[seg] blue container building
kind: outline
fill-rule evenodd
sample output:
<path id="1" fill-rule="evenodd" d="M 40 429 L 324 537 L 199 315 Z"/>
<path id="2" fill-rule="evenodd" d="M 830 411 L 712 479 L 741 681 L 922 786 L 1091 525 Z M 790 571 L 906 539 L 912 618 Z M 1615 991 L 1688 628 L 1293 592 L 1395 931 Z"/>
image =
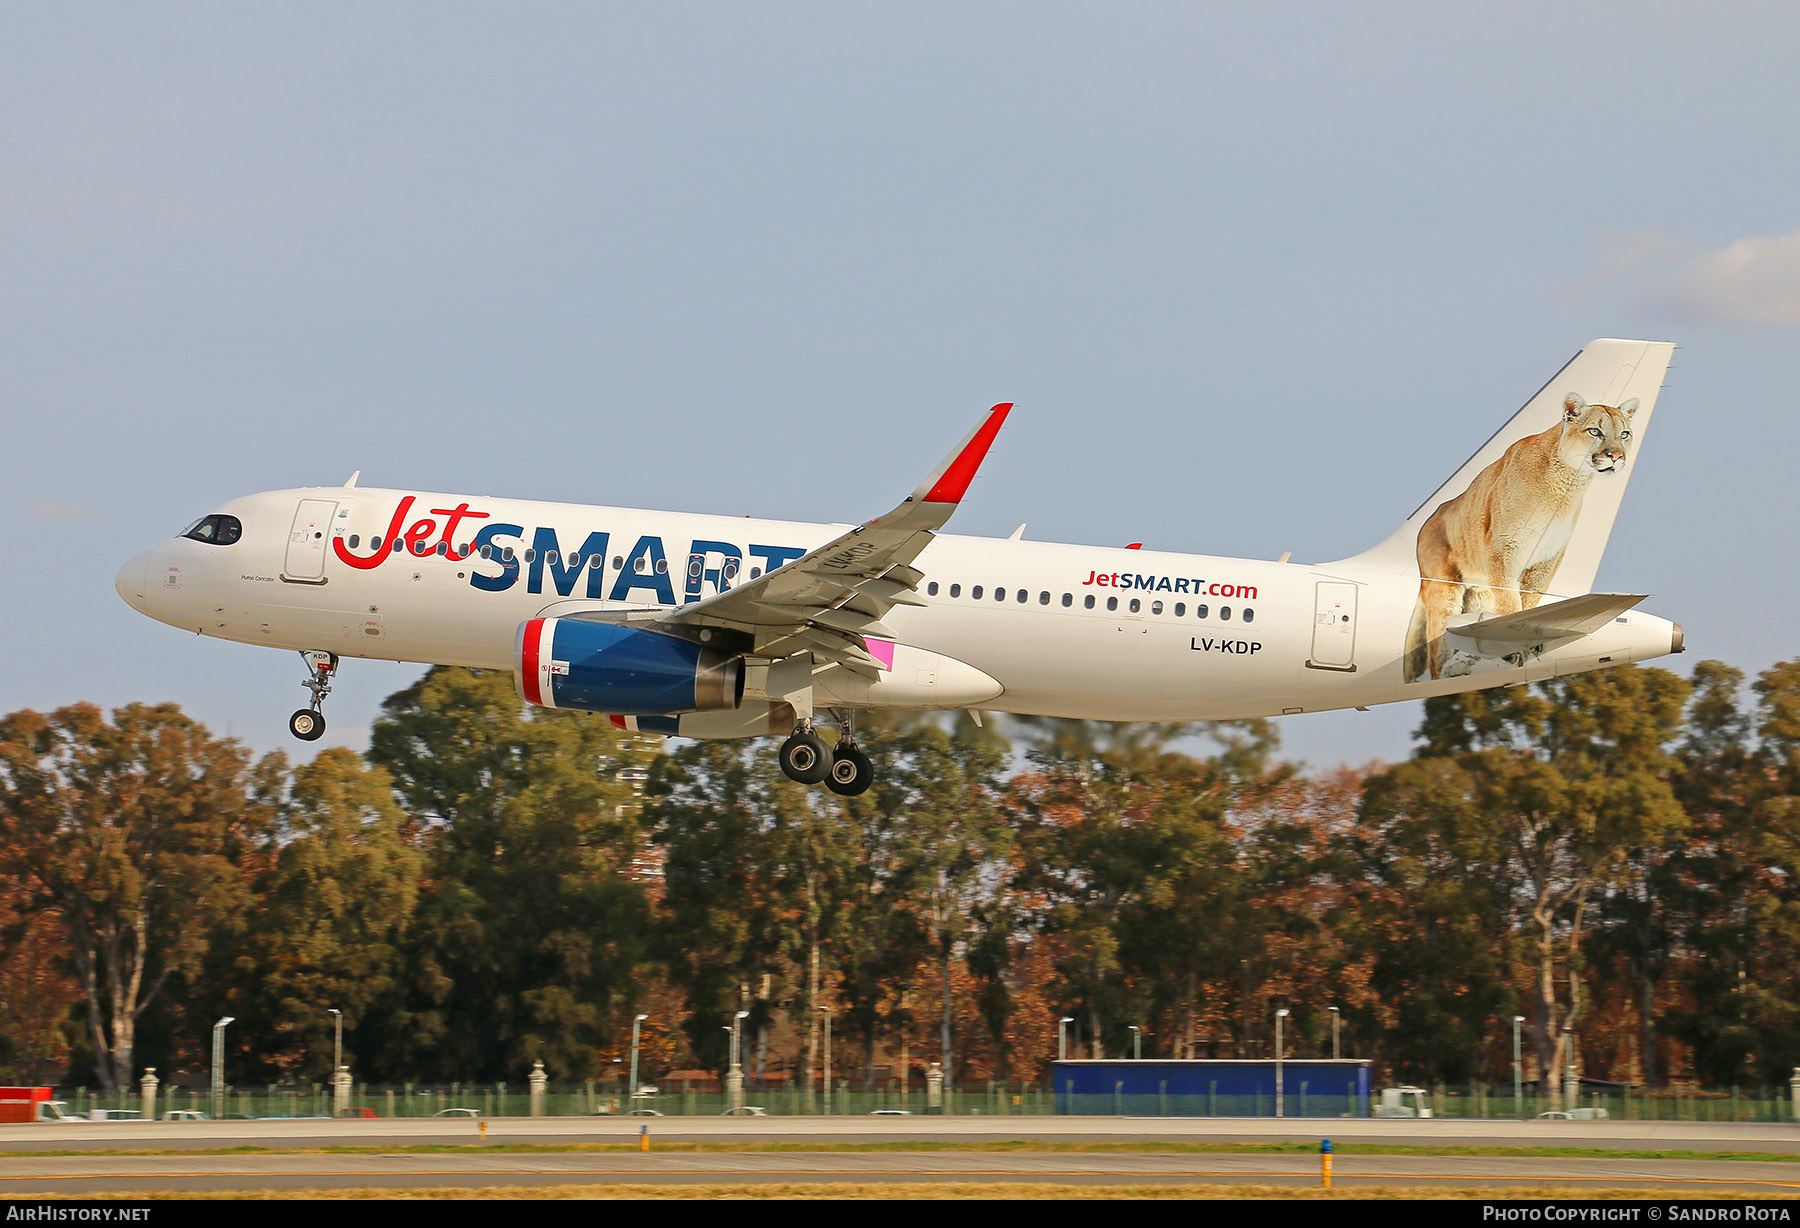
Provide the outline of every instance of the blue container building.
<path id="1" fill-rule="evenodd" d="M 1053 1063 L 1056 1113 L 1078 1115 L 1216 1117 L 1271 1117 L 1277 1115 L 1277 1063 L 1272 1060 L 1122 1060 L 1066 1060 Z M 1369 1117 L 1370 1110 L 1370 1061 L 1366 1059 L 1305 1059 L 1280 1062 L 1281 1116 L 1297 1118 Z"/>

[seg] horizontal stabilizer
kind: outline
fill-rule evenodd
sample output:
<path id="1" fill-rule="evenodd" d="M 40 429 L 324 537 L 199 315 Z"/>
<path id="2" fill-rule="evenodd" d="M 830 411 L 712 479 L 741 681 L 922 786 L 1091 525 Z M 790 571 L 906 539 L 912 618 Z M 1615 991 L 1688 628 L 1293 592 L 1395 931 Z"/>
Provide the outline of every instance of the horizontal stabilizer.
<path id="1" fill-rule="evenodd" d="M 1591 633 L 1640 604 L 1648 596 L 1596 593 L 1561 600 L 1505 615 L 1448 626 L 1450 636 L 1474 642 L 1482 655 L 1500 655 L 1522 646 L 1573 641 Z"/>

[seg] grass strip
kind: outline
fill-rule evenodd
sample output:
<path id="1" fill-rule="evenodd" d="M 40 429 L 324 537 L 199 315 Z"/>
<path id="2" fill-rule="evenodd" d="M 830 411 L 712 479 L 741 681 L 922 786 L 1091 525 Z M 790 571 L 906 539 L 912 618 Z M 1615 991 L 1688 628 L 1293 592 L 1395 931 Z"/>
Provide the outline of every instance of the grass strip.
<path id="1" fill-rule="evenodd" d="M 764 1183 L 694 1184 L 512 1185 L 402 1189 L 382 1187 L 199 1192 L 115 1192 L 71 1195 L 84 1201 L 311 1200 L 395 1201 L 410 1200 L 876 1200 L 891 1201 L 948 1200 L 1307 1200 L 1316 1201 L 1427 1200 L 1694 1201 L 1693 1189 L 1575 1188 L 1558 1186 L 1450 1185 L 1339 1185 L 1327 1191 L 1316 1186 L 1181 1183 L 1081 1184 L 947 1182 L 813 1183 L 773 1181 Z M 1753 1200 L 1763 1202 L 1795 1196 L 1707 1190 L 1706 1202 Z M 32 1202 L 61 1200 L 61 1195 L 31 1195 Z"/>
<path id="2" fill-rule="evenodd" d="M 663 1153 L 932 1153 L 937 1152 L 1083 1154 L 1314 1154 L 1319 1145 L 1307 1142 L 1048 1141 L 1022 1140 L 847 1142 L 693 1142 L 653 1140 L 652 1150 Z M 623 1153 L 639 1151 L 639 1143 L 449 1143 L 299 1147 L 237 1146 L 210 1148 L 77 1149 L 0 1151 L 0 1156 L 11 1158 L 60 1157 L 248 1155 L 365 1155 Z M 1588 1148 L 1565 1146 L 1412 1145 L 1346 1141 L 1333 1144 L 1335 1155 L 1639 1159 L 1800 1163 L 1800 1153 L 1636 1148 Z"/>

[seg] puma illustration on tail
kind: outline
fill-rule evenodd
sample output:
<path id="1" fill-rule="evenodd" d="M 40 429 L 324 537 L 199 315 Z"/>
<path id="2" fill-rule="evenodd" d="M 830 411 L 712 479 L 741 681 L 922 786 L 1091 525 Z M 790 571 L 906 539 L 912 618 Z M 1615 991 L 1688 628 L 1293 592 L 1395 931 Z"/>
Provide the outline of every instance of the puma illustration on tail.
<path id="1" fill-rule="evenodd" d="M 1419 592 L 1407 633 L 1403 669 L 1405 682 L 1470 674 L 1487 657 L 1469 631 L 1480 624 L 1484 640 L 1496 643 L 1497 619 L 1537 609 L 1549 594 L 1588 595 L 1629 477 L 1632 457 L 1644 434 L 1675 347 L 1666 343 L 1600 340 L 1583 349 L 1373 555 L 1410 555 L 1418 570 Z M 1534 620 L 1514 619 L 1513 627 L 1560 628 L 1548 610 Z M 1500 656 L 1509 662 L 1532 647 L 1516 645 Z"/>
<path id="2" fill-rule="evenodd" d="M 700 738 L 780 736 L 779 763 L 790 778 L 852 796 L 870 787 L 877 767 L 855 742 L 856 714 L 873 709 L 970 710 L 1122 721 L 1231 719 L 1349 708 L 1538 680 L 1682 651 L 1681 628 L 1637 609 L 1642 595 L 1592 593 L 1593 581 L 1674 349 L 1668 343 L 1602 340 L 1583 348 L 1384 543 L 1351 559 L 1309 564 L 1116 547 L 960 537 L 943 532 L 1009 417 L 1010 403 L 988 409 L 962 443 L 892 510 L 855 525 L 776 521 L 358 486 L 314 487 L 238 497 L 124 564 L 115 587 L 135 610 L 193 633 L 302 652 L 311 702 L 288 720 L 295 737 L 317 739 L 325 728 L 322 706 L 344 657 L 384 659 L 511 671 L 525 704 L 589 712 L 623 729 Z"/>

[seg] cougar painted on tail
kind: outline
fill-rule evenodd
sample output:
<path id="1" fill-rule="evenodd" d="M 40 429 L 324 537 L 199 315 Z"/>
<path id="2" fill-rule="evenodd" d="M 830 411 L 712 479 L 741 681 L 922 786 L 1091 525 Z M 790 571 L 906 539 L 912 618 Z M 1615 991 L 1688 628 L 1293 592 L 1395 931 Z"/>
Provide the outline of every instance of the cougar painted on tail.
<path id="1" fill-rule="evenodd" d="M 1555 573 L 1571 540 L 1587 489 L 1596 478 L 1617 476 L 1626 464 L 1637 397 L 1615 406 L 1590 405 L 1572 392 L 1564 400 L 1560 422 L 1544 431 L 1520 440 L 1479 473 L 1464 492 L 1440 505 L 1420 529 L 1416 546 L 1421 586 L 1405 645 L 1404 677 L 1407 682 L 1469 673 L 1474 661 L 1462 653 L 1451 654 L 1443 638 L 1450 619 L 1457 614 L 1482 612 L 1499 615 L 1536 607 Z"/>

